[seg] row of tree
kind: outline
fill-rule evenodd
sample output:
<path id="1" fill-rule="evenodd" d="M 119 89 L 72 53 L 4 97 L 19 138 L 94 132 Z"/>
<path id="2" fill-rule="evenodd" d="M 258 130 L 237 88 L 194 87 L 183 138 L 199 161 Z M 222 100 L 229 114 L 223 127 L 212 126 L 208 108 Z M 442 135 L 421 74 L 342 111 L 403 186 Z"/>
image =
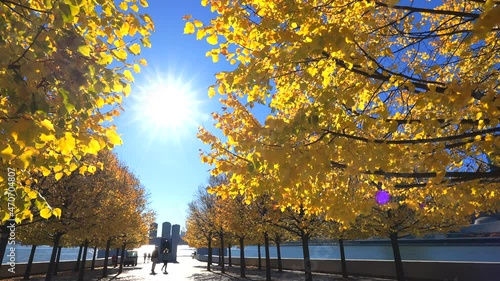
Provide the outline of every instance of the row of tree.
<path id="1" fill-rule="evenodd" d="M 329 219 L 326 212 L 319 212 L 303 207 L 281 207 L 278 201 L 271 196 L 263 195 L 250 202 L 240 195 L 233 197 L 223 197 L 208 193 L 206 189 L 201 188 L 198 192 L 195 199 L 190 203 L 187 221 L 187 231 L 185 239 L 192 247 L 209 247 L 209 254 L 207 267 L 210 271 L 211 257 L 211 248 L 217 248 L 214 243 L 221 247 L 218 253 L 223 253 L 223 248 L 235 245 L 240 246 L 241 276 L 245 277 L 244 245 L 265 245 L 266 251 L 266 268 L 269 281 L 271 277 L 268 248 L 270 241 L 274 242 L 278 249 L 278 270 L 281 271 L 281 257 L 279 249 L 280 243 L 292 240 L 302 242 L 305 273 L 305 280 L 312 281 L 312 269 L 309 251 L 309 241 L 314 238 L 327 239 L 337 239 L 341 247 L 342 273 L 347 278 L 347 272 L 343 247 L 343 241 L 347 239 L 361 239 L 371 237 L 382 237 L 389 238 L 393 249 L 397 276 L 399 280 L 404 280 L 404 275 L 398 243 L 398 238 L 405 237 L 409 235 L 422 236 L 429 234 L 446 233 L 457 229 L 470 222 L 470 214 L 456 216 L 456 209 L 449 209 L 445 212 L 435 200 L 427 202 L 428 206 L 421 206 L 420 210 L 415 210 L 404 203 L 397 203 L 404 198 L 392 198 L 388 203 L 372 207 L 371 213 L 356 214 L 356 207 L 349 210 L 355 218 L 353 223 L 345 223 L 341 221 Z M 211 177 L 209 188 L 227 184 L 227 178 L 221 177 Z M 376 201 L 372 198 L 365 198 L 366 201 Z M 361 200 L 352 195 L 351 200 Z M 339 208 L 333 211 L 347 212 Z M 219 263 L 224 271 L 224 262 Z"/>
<path id="2" fill-rule="evenodd" d="M 131 93 L 131 84 L 134 80 L 132 72 L 138 73 L 146 61 L 138 57 L 142 47 L 150 47 L 149 37 L 154 28 L 152 20 L 147 14 L 139 13 L 139 7 L 148 7 L 147 0 L 100 1 L 82 0 L 28 0 L 10 1 L 0 0 L 0 110 L 0 224 L 12 218 L 18 223 L 40 214 L 45 218 L 60 214 L 60 209 L 53 212 L 50 205 L 27 184 L 22 184 L 39 174 L 46 176 L 53 173 L 56 180 L 78 171 L 82 173 L 95 171 L 97 167 L 84 161 L 86 155 L 95 155 L 102 150 L 112 149 L 116 145 L 120 145 L 122 141 L 111 121 L 120 114 L 122 99 Z M 15 204 L 9 205 L 8 199 L 15 197 Z"/>
<path id="3" fill-rule="evenodd" d="M 423 229 L 460 224 L 473 214 L 500 211 L 498 191 L 500 176 L 500 157 L 498 141 L 500 130 L 499 36 L 500 4 L 492 0 L 468 0 L 433 2 L 412 2 L 392 0 L 276 1 L 249 0 L 244 2 L 224 1 L 201 1 L 216 14 L 208 23 L 186 17 L 185 34 L 195 33 L 198 39 L 206 39 L 213 47 L 207 54 L 216 62 L 221 56 L 236 68 L 216 74 L 216 82 L 208 91 L 209 96 L 217 95 L 223 106 L 221 111 L 212 114 L 217 132 L 201 126 L 198 136 L 209 148 L 201 152 L 201 160 L 210 165 L 212 176 L 227 175 L 227 181 L 212 186 L 210 190 L 221 198 L 241 199 L 251 205 L 267 198 L 273 205 L 265 210 L 277 209 L 310 219 L 317 217 L 347 230 L 360 229 L 374 235 L 391 237 L 392 242 L 407 229 L 418 236 L 421 225 Z M 398 279 L 403 280 L 402 266 L 397 262 Z"/>
<path id="4" fill-rule="evenodd" d="M 114 117 L 120 115 L 122 99 L 130 94 L 133 72 L 137 73 L 148 63 L 139 57 L 142 47 L 150 47 L 149 37 L 154 28 L 151 18 L 138 10 L 148 6 L 147 0 L 100 1 L 82 0 L 28 0 L 8 1 L 0 0 L 0 154 L 0 256 L 3 257 L 9 233 L 7 225 L 16 222 L 16 239 L 33 246 L 31 261 L 37 245 L 49 244 L 54 246 L 47 280 L 56 272 L 54 260 L 59 246 L 93 245 L 103 247 L 121 247 L 137 245 L 145 241 L 148 226 L 154 213 L 147 209 L 147 194 L 137 178 L 108 151 L 123 142 L 112 123 Z"/>
<path id="5" fill-rule="evenodd" d="M 36 191 L 54 206 L 60 208 L 62 212 L 59 218 L 53 217 L 48 219 L 38 218 L 18 224 L 16 228 L 16 239 L 24 245 L 34 245 L 24 277 L 29 278 L 30 268 L 37 245 L 52 245 L 53 248 L 46 280 L 51 280 L 51 276 L 57 273 L 57 251 L 64 247 L 74 247 L 83 245 L 80 251 L 84 254 L 81 258 L 79 280 L 83 280 L 85 257 L 89 245 L 95 248 L 106 249 L 106 262 L 103 274 L 106 275 L 108 257 L 110 248 L 122 248 L 122 258 L 125 248 L 133 248 L 147 243 L 149 238 L 149 228 L 155 217 L 155 213 L 148 208 L 148 193 L 128 167 L 119 161 L 114 153 L 108 152 L 102 152 L 95 156 L 87 156 L 85 161 L 101 168 L 92 173 L 75 171 L 56 180 L 54 172 L 44 177 L 41 173 L 33 175 L 28 184 L 32 190 Z M 1 250 L 2 257 L 7 241 L 2 237 Z"/>

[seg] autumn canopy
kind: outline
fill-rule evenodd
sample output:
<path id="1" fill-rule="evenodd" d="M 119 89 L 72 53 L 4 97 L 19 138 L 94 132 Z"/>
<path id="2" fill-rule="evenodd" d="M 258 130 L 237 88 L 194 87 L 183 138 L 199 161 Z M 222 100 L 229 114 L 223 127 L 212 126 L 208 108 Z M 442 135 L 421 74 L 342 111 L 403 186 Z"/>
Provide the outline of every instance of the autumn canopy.
<path id="1" fill-rule="evenodd" d="M 215 47 L 206 54 L 216 62 L 223 57 L 236 68 L 231 71 L 218 73 L 216 83 L 209 90 L 209 96 L 219 95 L 223 111 L 212 115 L 223 136 L 200 127 L 199 138 L 212 148 L 201 153 L 202 161 L 212 165 L 212 175 L 230 174 L 229 182 L 211 189 L 223 197 L 245 194 L 247 201 L 265 193 L 275 198 L 282 208 L 300 206 L 312 213 L 325 212 L 328 218 L 343 222 L 352 222 L 357 215 L 368 212 L 376 204 L 375 195 L 384 189 L 392 198 L 385 208 L 395 208 L 402 203 L 414 209 L 429 212 L 444 212 L 450 206 L 454 213 L 467 214 L 498 209 L 500 165 L 499 142 L 499 40 L 500 6 L 498 1 L 467 0 L 457 1 L 261 1 L 203 1 L 201 5 L 210 6 L 215 18 L 208 23 L 186 17 L 185 33 L 194 33 L 198 39 L 205 39 Z M 259 104 L 265 105 L 267 117 L 262 118 L 263 107 Z"/>
<path id="2" fill-rule="evenodd" d="M 132 71 L 140 72 L 140 64 L 145 65 L 146 61 L 137 57 L 141 51 L 141 46 L 150 47 L 149 36 L 154 28 L 149 16 L 138 13 L 140 7 L 147 7 L 146 0 L 125 0 L 120 2 L 99 0 L 63 0 L 59 1 L 33 0 L 6 1 L 0 0 L 0 171 L 1 198 L 0 218 L 2 222 L 14 215 L 17 222 L 33 218 L 33 211 L 37 210 L 47 219 L 52 213 L 51 208 L 39 194 L 31 189 L 33 181 L 29 175 L 38 173 L 47 176 L 54 172 L 56 180 L 75 171 L 94 173 L 99 165 L 85 163 L 81 157 L 90 154 L 96 155 L 101 149 L 109 149 L 123 142 L 110 122 L 114 117 L 120 114 L 122 98 L 131 92 Z M 11 184 L 13 190 L 7 190 L 7 183 Z M 35 201 L 37 208 L 30 208 Z M 8 197 L 13 200 L 9 206 Z M 14 171 L 12 176 L 6 171 Z M 56 209 L 55 215 L 61 215 Z"/>

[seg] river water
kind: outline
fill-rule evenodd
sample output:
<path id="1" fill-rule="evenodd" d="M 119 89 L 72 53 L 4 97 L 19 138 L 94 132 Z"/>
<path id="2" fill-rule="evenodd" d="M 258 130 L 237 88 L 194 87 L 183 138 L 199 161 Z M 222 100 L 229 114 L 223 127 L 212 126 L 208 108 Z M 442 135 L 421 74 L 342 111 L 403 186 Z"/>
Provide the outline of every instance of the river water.
<path id="1" fill-rule="evenodd" d="M 422 260 L 445 261 L 466 261 L 489 262 L 500 262 L 500 245 L 441 245 L 400 245 L 401 256 L 403 260 Z M 391 245 L 345 245 L 345 251 L 346 259 L 386 260 L 393 260 L 394 258 Z M 339 245 L 311 245 L 309 248 L 311 259 L 340 259 Z M 282 258 L 303 258 L 302 247 L 299 245 L 286 245 L 281 247 L 281 254 Z M 245 257 L 257 257 L 258 253 L 257 246 L 247 246 L 245 249 Z M 277 250 L 275 246 L 270 246 L 270 256 L 273 258 L 277 257 Z M 239 257 L 241 251 L 237 248 L 232 248 L 231 251 L 232 256 Z M 261 257 L 265 256 L 264 246 L 261 246 Z"/>
<path id="2" fill-rule="evenodd" d="M 466 261 L 489 262 L 500 262 L 500 244 L 496 243 L 490 243 L 488 244 L 470 244 L 448 245 L 440 244 L 408 245 L 400 245 L 401 254 L 403 260 L 423 260 L 446 261 Z M 393 260 L 392 247 L 388 244 L 379 245 L 355 244 L 346 244 L 345 249 L 346 259 L 362 259 Z M 310 254 L 312 259 L 339 259 L 340 257 L 338 245 L 333 244 L 329 245 L 310 245 Z M 281 252 L 282 258 L 303 258 L 302 249 L 301 245 L 281 245 Z M 48 246 L 38 246 L 35 253 L 34 261 L 49 261 L 52 248 Z M 28 262 L 31 247 L 18 245 L 16 248 L 16 263 Z M 76 260 L 78 255 L 79 248 L 63 248 L 61 254 L 61 260 Z M 258 257 L 257 246 L 247 246 L 245 249 L 245 257 Z M 232 247 L 231 251 L 232 257 L 239 257 L 240 251 L 237 247 Z M 277 257 L 277 250 L 275 246 L 270 246 L 270 257 Z M 89 249 L 87 255 L 87 259 L 92 259 L 93 249 Z M 262 245 L 261 252 L 262 258 L 266 254 Z M 5 255 L 2 263 L 6 263 L 8 259 Z"/>

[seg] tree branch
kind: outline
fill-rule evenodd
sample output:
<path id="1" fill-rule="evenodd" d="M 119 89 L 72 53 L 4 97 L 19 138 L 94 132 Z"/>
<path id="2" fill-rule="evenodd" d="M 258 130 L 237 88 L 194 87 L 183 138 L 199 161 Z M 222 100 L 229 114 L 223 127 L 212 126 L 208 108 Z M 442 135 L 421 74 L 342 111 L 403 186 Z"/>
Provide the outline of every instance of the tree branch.
<path id="1" fill-rule="evenodd" d="M 390 8 L 398 10 L 402 10 L 420 13 L 436 14 L 441 15 L 452 15 L 461 17 L 465 17 L 472 18 L 476 19 L 480 17 L 480 14 L 462 12 L 445 10 L 441 10 L 422 8 L 408 6 L 404 6 L 396 5 L 391 7 L 387 4 L 379 2 L 374 2 L 377 6 Z"/>
<path id="2" fill-rule="evenodd" d="M 351 135 L 343 133 L 336 132 L 325 129 L 323 131 L 336 136 L 361 141 L 366 143 L 373 142 L 377 144 L 414 144 L 433 143 L 451 141 L 455 140 L 459 140 L 471 137 L 488 134 L 492 134 L 500 132 L 500 126 L 495 128 L 491 128 L 479 131 L 450 136 L 425 139 L 401 140 L 389 140 L 377 139 L 372 141 L 367 138 Z M 499 137 L 500 135 L 493 135 L 493 137 Z"/>
<path id="3" fill-rule="evenodd" d="M 495 170 L 488 172 L 446 172 L 443 178 L 450 178 L 454 179 L 458 181 L 468 181 L 477 179 L 492 178 L 500 178 L 500 170 Z M 378 175 L 395 178 L 402 178 L 419 179 L 432 178 L 437 176 L 437 172 L 412 172 L 408 173 L 398 172 L 388 172 L 381 170 L 374 171 L 368 171 L 360 172 L 363 174 Z M 339 163 L 334 161 L 330 161 L 332 168 L 346 169 L 348 166 L 345 164 Z M 420 186 L 420 184 L 417 185 Z"/>

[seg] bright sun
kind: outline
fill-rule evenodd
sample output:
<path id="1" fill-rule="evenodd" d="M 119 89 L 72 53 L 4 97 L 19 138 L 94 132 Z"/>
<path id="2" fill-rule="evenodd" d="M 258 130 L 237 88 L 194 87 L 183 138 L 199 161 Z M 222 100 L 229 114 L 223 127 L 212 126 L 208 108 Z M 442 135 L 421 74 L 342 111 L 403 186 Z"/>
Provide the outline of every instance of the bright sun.
<path id="1" fill-rule="evenodd" d="M 199 103 L 190 87 L 191 83 L 182 79 L 169 74 L 163 75 L 157 74 L 152 77 L 148 78 L 144 85 L 138 86 L 132 95 L 132 107 L 135 121 L 140 122 L 146 133 L 153 139 L 170 139 L 179 140 L 191 129 L 198 126 L 197 121 L 199 114 Z"/>

